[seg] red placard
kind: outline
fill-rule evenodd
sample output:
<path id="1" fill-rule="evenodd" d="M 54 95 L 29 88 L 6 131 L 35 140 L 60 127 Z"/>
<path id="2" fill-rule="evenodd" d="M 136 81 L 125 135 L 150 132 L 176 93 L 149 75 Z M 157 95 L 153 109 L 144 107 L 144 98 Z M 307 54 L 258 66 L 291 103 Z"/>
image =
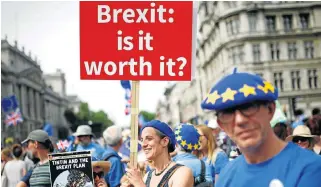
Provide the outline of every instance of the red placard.
<path id="1" fill-rule="evenodd" d="M 80 74 L 81 79 L 94 80 L 163 80 L 184 81 L 191 80 L 192 67 L 193 19 L 193 2 L 163 2 L 159 1 L 155 2 L 148 1 L 134 2 L 116 2 L 111 1 L 97 2 L 86 2 L 80 1 Z"/>

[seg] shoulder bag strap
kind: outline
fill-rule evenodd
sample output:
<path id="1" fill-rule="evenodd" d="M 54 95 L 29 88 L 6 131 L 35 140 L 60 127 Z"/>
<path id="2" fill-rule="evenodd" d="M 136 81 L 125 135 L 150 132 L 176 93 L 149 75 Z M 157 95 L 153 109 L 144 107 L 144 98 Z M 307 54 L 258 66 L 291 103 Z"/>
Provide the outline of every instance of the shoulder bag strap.
<path id="1" fill-rule="evenodd" d="M 162 187 L 165 186 L 165 185 L 168 181 L 169 179 L 179 167 L 184 166 L 180 164 L 177 164 L 175 165 L 166 172 L 166 173 L 162 178 L 158 186 L 158 187 Z"/>
<path id="2" fill-rule="evenodd" d="M 200 175 L 201 182 L 205 182 L 206 181 L 205 178 L 205 170 L 206 172 L 205 164 L 203 160 L 199 160 L 201 161 L 201 177 Z"/>
<path id="3" fill-rule="evenodd" d="M 148 173 L 148 175 L 145 183 L 146 185 L 146 187 L 149 187 L 150 185 L 152 174 L 154 170 L 150 170 Z"/>

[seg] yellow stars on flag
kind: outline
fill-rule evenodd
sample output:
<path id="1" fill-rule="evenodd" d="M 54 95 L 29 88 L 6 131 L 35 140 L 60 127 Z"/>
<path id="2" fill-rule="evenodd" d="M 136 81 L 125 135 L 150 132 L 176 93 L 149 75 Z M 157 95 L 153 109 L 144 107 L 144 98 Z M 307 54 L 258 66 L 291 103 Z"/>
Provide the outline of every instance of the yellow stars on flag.
<path id="1" fill-rule="evenodd" d="M 215 104 L 216 100 L 222 97 L 218 94 L 218 91 L 214 91 L 213 93 L 209 93 L 207 96 L 207 100 L 206 103 L 210 103 Z"/>
<path id="2" fill-rule="evenodd" d="M 180 134 L 180 130 L 178 128 L 175 132 L 175 135 L 179 135 Z"/>
<path id="3" fill-rule="evenodd" d="M 255 88 L 256 87 L 249 86 L 246 84 L 245 83 L 241 89 L 239 89 L 239 92 L 241 92 L 245 95 L 243 96 L 246 97 L 252 94 L 252 95 L 256 95 Z"/>
<path id="4" fill-rule="evenodd" d="M 194 146 L 190 143 L 189 142 L 187 149 L 191 150 L 193 147 Z"/>
<path id="5" fill-rule="evenodd" d="M 182 139 L 182 136 L 176 136 L 176 140 L 179 141 L 183 140 Z"/>
<path id="6" fill-rule="evenodd" d="M 181 142 L 182 147 L 185 147 L 186 143 L 187 145 L 186 140 L 184 140 L 182 141 Z"/>
<path id="7" fill-rule="evenodd" d="M 227 88 L 225 92 L 221 94 L 223 101 L 222 101 L 223 103 L 229 100 L 233 100 L 232 101 L 234 100 L 234 96 L 237 92 L 238 91 L 232 90 L 229 88 Z"/>
<path id="8" fill-rule="evenodd" d="M 261 90 L 266 94 L 267 93 L 269 92 L 267 91 L 272 91 L 270 92 L 274 93 L 275 89 L 271 83 L 267 81 L 264 81 L 264 86 L 260 85 L 256 87 Z"/>
<path id="9" fill-rule="evenodd" d="M 175 129 L 180 130 L 182 127 L 182 125 L 180 125 Z"/>

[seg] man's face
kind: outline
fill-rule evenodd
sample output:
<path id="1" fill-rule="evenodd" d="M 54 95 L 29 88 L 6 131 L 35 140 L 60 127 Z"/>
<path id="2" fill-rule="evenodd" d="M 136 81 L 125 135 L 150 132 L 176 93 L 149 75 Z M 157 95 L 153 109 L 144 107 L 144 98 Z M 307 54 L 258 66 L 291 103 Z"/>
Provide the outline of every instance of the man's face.
<path id="1" fill-rule="evenodd" d="M 146 127 L 142 132 L 142 136 L 141 142 L 142 140 L 142 146 L 147 159 L 148 160 L 152 160 L 163 151 L 164 147 L 167 147 L 167 145 L 169 141 L 167 137 L 165 137 L 162 139 L 157 135 L 155 130 L 151 127 Z"/>
<path id="2" fill-rule="evenodd" d="M 252 149 L 260 146 L 267 136 L 270 124 L 270 120 L 272 119 L 275 109 L 275 104 L 273 103 L 266 104 L 257 102 L 241 105 L 235 108 L 225 110 L 217 112 L 218 119 L 218 123 L 220 126 L 237 145 L 242 149 Z"/>
<path id="3" fill-rule="evenodd" d="M 80 144 L 84 146 L 86 146 L 90 144 L 91 140 L 91 136 L 89 135 L 85 135 L 83 136 L 79 136 L 77 137 L 79 141 Z"/>

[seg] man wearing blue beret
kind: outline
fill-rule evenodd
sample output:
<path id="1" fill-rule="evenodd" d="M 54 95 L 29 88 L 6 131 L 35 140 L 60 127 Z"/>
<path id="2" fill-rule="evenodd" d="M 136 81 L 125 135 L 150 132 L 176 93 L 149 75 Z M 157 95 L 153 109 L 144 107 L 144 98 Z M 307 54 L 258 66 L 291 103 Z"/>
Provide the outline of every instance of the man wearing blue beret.
<path id="1" fill-rule="evenodd" d="M 147 173 L 143 179 L 139 170 L 137 169 L 133 169 L 133 167 L 129 165 L 129 168 L 126 169 L 126 179 L 122 180 L 121 187 L 133 186 L 136 187 L 152 187 L 156 186 L 173 187 L 192 187 L 194 183 L 193 180 L 193 175 L 191 169 L 180 164 L 175 163 L 171 159 L 170 153 L 175 150 L 176 141 L 174 133 L 170 127 L 165 123 L 158 120 L 153 120 L 143 125 L 141 134 L 142 142 L 142 147 L 147 159 L 151 165 L 152 170 Z"/>
<path id="2" fill-rule="evenodd" d="M 292 143 L 287 143 L 277 137 L 270 126 L 270 122 L 274 114 L 276 106 L 275 101 L 278 97 L 278 90 L 269 82 L 258 76 L 247 73 L 238 73 L 235 68 L 233 73 L 221 79 L 210 91 L 200 106 L 204 109 L 216 111 L 217 120 L 218 124 L 237 145 L 243 154 L 231 162 L 223 169 L 215 186 L 218 187 L 255 187 L 261 186 L 288 187 L 321 187 L 321 158 L 312 152 L 301 148 Z"/>

